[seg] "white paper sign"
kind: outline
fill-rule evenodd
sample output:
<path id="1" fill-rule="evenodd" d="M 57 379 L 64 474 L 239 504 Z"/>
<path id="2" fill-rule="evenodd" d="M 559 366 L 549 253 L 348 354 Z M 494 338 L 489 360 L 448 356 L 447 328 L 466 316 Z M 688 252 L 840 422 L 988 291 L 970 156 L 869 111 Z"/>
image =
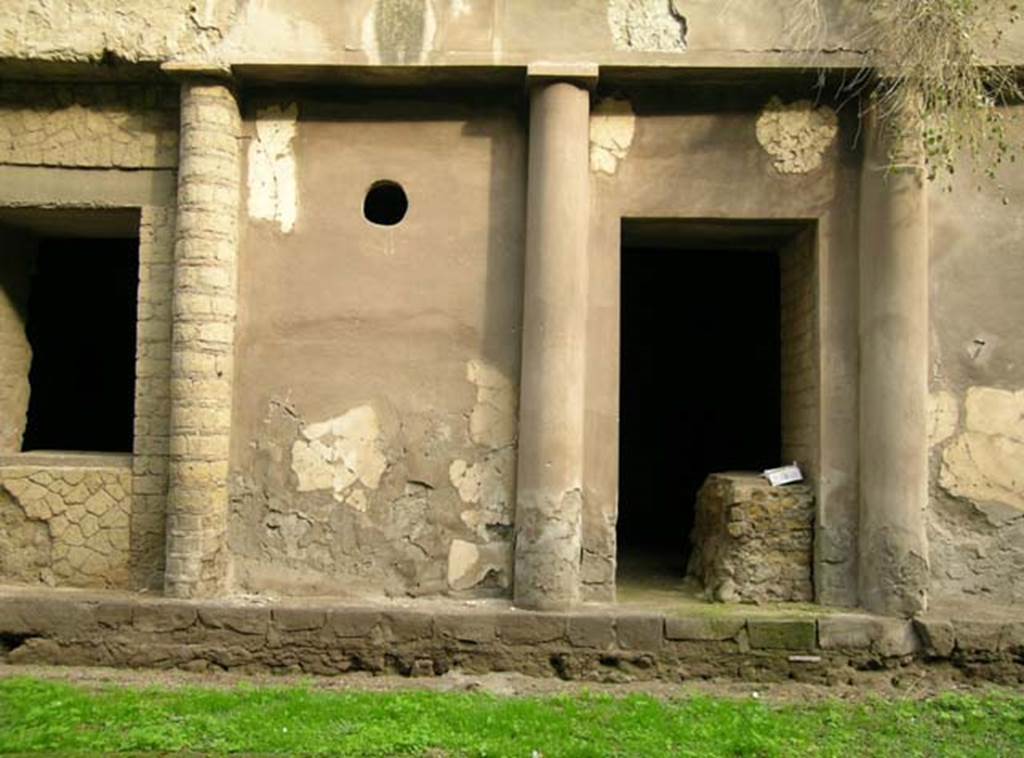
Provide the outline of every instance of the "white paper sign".
<path id="1" fill-rule="evenodd" d="M 803 481 L 803 475 L 795 461 L 792 465 L 785 466 L 777 468 L 767 469 L 762 474 L 768 479 L 772 486 L 776 486 Z"/>

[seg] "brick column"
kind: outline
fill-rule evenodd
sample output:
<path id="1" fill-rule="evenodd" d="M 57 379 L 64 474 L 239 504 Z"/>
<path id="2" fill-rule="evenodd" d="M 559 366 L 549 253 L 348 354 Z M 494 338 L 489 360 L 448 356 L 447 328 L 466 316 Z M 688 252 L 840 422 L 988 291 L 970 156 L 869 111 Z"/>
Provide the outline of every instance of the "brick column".
<path id="1" fill-rule="evenodd" d="M 198 78 L 183 82 L 181 92 L 181 129 L 174 273 L 169 490 L 168 500 L 165 593 L 175 597 L 209 596 L 218 593 L 226 583 L 225 537 L 228 512 L 228 477 L 236 303 L 236 259 L 238 234 L 240 117 L 234 93 L 224 82 Z"/>
<path id="2" fill-rule="evenodd" d="M 587 240 L 590 220 L 589 175 L 589 88 L 596 80 L 596 66 L 531 66 L 529 72 L 531 107 L 529 142 L 527 224 L 517 487 L 514 600 L 518 606 L 539 609 L 563 609 L 579 602 L 582 540 L 582 494 L 584 399 L 584 346 L 586 319 Z"/>
<path id="3" fill-rule="evenodd" d="M 859 576 L 861 604 L 872 612 L 906 617 L 927 608 L 929 572 L 926 521 L 929 479 L 927 427 L 929 360 L 929 254 L 928 202 L 921 131 L 912 106 L 904 105 L 889 123 L 879 124 L 876 112 L 866 116 L 866 151 L 862 181 L 860 261 L 860 392 L 860 477 Z"/>

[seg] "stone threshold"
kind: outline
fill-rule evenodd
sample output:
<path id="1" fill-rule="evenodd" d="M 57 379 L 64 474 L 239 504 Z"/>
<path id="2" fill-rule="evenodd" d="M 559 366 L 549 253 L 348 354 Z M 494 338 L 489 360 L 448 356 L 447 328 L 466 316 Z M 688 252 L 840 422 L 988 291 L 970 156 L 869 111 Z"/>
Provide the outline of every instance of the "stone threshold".
<path id="1" fill-rule="evenodd" d="M 905 620 L 854 613 L 787 614 L 689 614 L 649 611 L 614 605 L 586 606 L 564 614 L 516 610 L 504 601 L 483 601 L 478 605 L 411 601 L 406 604 L 332 600 L 259 602 L 175 600 L 117 593 L 0 587 L 0 659 L 6 663 L 296 673 L 335 675 L 355 671 L 428 677 L 455 671 L 474 674 L 508 672 L 605 682 L 663 679 L 720 678 L 759 681 L 790 679 L 828 683 L 842 681 L 844 671 L 873 671 L 918 666 L 951 665 L 971 676 L 1003 682 L 1024 682 L 1024 621 L 976 621 L 934 616 Z"/>

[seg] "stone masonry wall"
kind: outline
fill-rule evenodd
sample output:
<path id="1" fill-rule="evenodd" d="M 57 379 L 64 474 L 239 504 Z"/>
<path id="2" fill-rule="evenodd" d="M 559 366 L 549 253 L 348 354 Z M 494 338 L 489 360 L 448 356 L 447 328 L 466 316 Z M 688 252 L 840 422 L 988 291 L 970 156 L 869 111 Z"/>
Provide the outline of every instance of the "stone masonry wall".
<path id="1" fill-rule="evenodd" d="M 25 331 L 28 285 L 31 262 L 31 241 L 14 230 L 0 230 L 0 242 L 4 250 L 0 258 L 0 454 L 20 452 L 25 427 L 29 398 L 29 384 L 28 379 L 32 353 Z"/>
<path id="2" fill-rule="evenodd" d="M 688 573 L 702 581 L 708 597 L 723 602 L 785 602 L 814 600 L 811 576 L 813 538 L 814 497 L 810 488 L 799 484 L 774 487 L 761 477 L 753 474 L 713 474 L 707 480 L 698 494 L 695 526 L 692 534 L 693 550 Z"/>
<path id="3" fill-rule="evenodd" d="M 7 81 L 0 84 L 0 160 L 1 164 L 40 167 L 61 178 L 63 169 L 171 172 L 178 164 L 178 88 L 137 84 L 48 84 Z M 139 251 L 138 328 L 137 332 L 134 449 L 131 486 L 124 489 L 131 494 L 130 540 L 132 587 L 155 588 L 162 584 L 170 404 L 169 389 L 175 211 L 173 194 L 163 198 L 140 198 Z M 29 354 L 19 361 L 4 341 L 0 372 L 4 377 L 3 404 L 12 397 L 14 384 L 23 384 L 27 403 Z M 0 452 L 19 452 L 21 431 L 9 435 Z M 28 293 L 27 278 L 6 290 L 24 298 Z M 0 426 L 19 416 L 4 405 Z M 5 254 L 14 238 L 4 234 Z M 96 206 L 105 206 L 105 200 L 97 197 Z M 53 205 L 61 206 L 61 198 L 53 197 Z M 0 324 L 11 323 L 0 316 Z"/>
<path id="4" fill-rule="evenodd" d="M 138 588 L 156 589 L 162 586 L 163 577 L 170 421 L 171 304 L 172 299 L 175 213 L 172 207 L 144 207 L 140 218 L 138 316 L 136 370 L 131 538 L 133 585 Z"/>
<path id="5" fill-rule="evenodd" d="M 129 529 L 132 477 L 127 458 L 112 455 L 110 464 L 90 460 L 77 463 L 63 459 L 56 465 L 34 462 L 29 457 L 18 456 L 15 463 L 0 463 L 0 581 L 94 588 L 127 588 L 129 584 Z"/>
<path id="6" fill-rule="evenodd" d="M 142 168 L 173 168 L 177 165 L 178 137 L 178 105 L 174 88 L 127 84 L 67 84 L 45 85 L 23 82 L 5 82 L 0 85 L 0 164 L 18 165 L 137 169 Z"/>
<path id="7" fill-rule="evenodd" d="M 781 284 L 781 313 L 782 453 L 785 464 L 796 460 L 809 480 L 815 475 L 818 453 L 818 416 L 819 398 L 817 320 L 817 271 L 813 233 L 807 230 L 780 252 Z"/>
<path id="8" fill-rule="evenodd" d="M 237 305 L 236 280 L 239 192 L 239 154 L 240 114 L 232 91 L 217 82 L 189 82 L 182 85 L 182 138 L 179 177 L 174 283 L 171 379 L 170 481 L 165 586 L 167 593 L 178 596 L 217 591 L 225 582 L 227 561 L 225 542 L 228 507 L 228 462 L 230 442 L 235 319 Z"/>

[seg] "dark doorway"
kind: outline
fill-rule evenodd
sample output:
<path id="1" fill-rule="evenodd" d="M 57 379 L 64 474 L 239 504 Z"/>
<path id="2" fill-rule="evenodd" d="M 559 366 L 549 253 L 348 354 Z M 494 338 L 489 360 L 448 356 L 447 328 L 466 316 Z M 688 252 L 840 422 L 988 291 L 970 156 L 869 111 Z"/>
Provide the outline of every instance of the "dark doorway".
<path id="1" fill-rule="evenodd" d="M 619 575 L 637 579 L 643 576 L 684 577 L 689 551 L 696 493 L 709 473 L 733 470 L 760 470 L 781 463 L 780 276 L 778 253 L 762 251 L 665 249 L 645 247 L 623 249 L 621 276 L 620 465 L 619 473 L 618 546 Z"/>
<path id="2" fill-rule="evenodd" d="M 29 378 L 31 390 L 26 429 L 23 450 L 65 450 L 105 452 L 131 452 L 133 436 L 138 270 L 138 239 L 46 238 L 40 239 L 30 286 L 26 330 L 33 354 Z"/>

